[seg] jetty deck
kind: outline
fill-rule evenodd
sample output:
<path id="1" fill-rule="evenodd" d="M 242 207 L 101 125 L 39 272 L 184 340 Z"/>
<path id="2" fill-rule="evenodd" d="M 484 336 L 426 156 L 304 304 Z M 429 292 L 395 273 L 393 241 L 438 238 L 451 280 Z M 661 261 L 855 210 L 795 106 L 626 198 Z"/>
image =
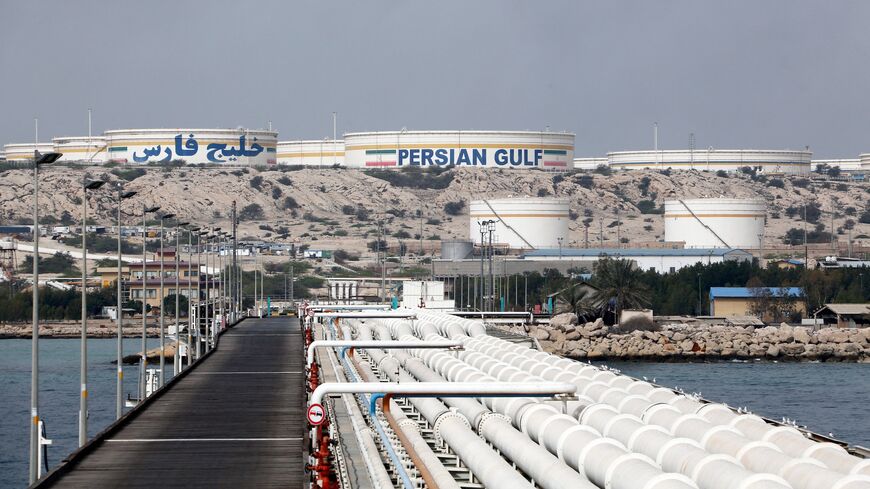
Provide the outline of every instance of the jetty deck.
<path id="1" fill-rule="evenodd" d="M 283 318 L 249 319 L 228 330 L 221 336 L 218 348 L 177 381 L 168 386 L 165 392 L 116 430 L 94 443 L 92 449 L 75 457 L 43 482 L 39 487 L 121 487 L 128 488 L 179 487 L 302 487 L 304 478 L 303 437 L 305 432 L 303 342 L 298 319 Z"/>

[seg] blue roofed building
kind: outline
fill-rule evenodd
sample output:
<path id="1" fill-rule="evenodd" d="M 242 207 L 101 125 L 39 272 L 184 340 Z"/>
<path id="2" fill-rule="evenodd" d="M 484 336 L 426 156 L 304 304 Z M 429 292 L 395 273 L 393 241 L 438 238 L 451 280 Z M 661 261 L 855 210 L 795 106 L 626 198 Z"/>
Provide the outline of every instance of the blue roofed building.
<path id="1" fill-rule="evenodd" d="M 780 319 L 776 314 L 782 312 L 799 314 L 803 317 L 806 313 L 806 309 L 803 299 L 804 293 L 801 287 L 711 287 L 709 293 L 710 316 L 756 316 L 765 321 Z"/>

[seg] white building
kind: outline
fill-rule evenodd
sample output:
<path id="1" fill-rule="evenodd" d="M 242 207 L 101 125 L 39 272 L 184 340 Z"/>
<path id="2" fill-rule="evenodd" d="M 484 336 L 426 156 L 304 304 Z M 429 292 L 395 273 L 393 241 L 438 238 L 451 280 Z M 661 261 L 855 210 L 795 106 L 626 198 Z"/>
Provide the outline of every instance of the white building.
<path id="1" fill-rule="evenodd" d="M 604 257 L 616 259 L 626 259 L 634 261 L 639 269 L 646 271 L 653 271 L 661 273 L 672 273 L 682 268 L 699 264 L 721 263 L 727 261 L 752 261 L 752 255 L 745 251 L 737 249 L 716 248 L 674 249 L 634 249 L 600 248 L 578 249 L 548 249 L 536 250 L 525 253 L 523 258 L 530 261 L 541 260 L 577 260 L 596 261 Z"/>

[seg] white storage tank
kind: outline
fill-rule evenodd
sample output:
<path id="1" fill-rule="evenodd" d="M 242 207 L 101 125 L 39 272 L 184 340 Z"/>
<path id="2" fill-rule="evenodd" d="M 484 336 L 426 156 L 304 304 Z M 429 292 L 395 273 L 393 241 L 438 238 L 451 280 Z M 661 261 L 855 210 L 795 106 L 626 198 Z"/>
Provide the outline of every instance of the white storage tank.
<path id="1" fill-rule="evenodd" d="M 649 169 L 660 170 L 668 169 L 679 170 L 718 171 L 735 172 L 746 166 L 762 173 L 805 174 L 810 172 L 812 155 L 811 151 L 775 150 L 736 150 L 708 148 L 706 149 L 678 150 L 651 150 L 611 152 L 607 154 L 609 165 L 612 169 L 621 170 Z"/>
<path id="2" fill-rule="evenodd" d="M 701 198 L 701 199 L 665 200 L 664 209 L 665 242 L 685 242 L 686 248 L 730 248 L 759 249 L 763 239 L 766 216 L 766 202 L 762 199 Z"/>
<path id="3" fill-rule="evenodd" d="M 860 164 L 860 168 L 861 170 L 870 171 L 870 153 L 864 153 L 859 156 Z"/>
<path id="4" fill-rule="evenodd" d="M 397 131 L 383 132 L 347 133 L 344 139 L 345 145 L 346 167 L 380 169 L 410 167 L 440 167 L 451 166 L 476 168 L 482 170 L 521 170 L 525 169 L 566 170 L 573 166 L 575 135 L 570 133 L 527 131 Z"/>
<path id="5" fill-rule="evenodd" d="M 26 143 L 22 144 L 8 144 L 4 146 L 4 150 L 6 161 L 11 162 L 21 162 L 34 160 L 34 150 L 38 150 L 42 154 L 50 153 L 54 151 L 54 147 L 53 143 L 40 143 L 36 144 L 32 143 Z"/>
<path id="6" fill-rule="evenodd" d="M 183 161 L 187 164 L 200 164 L 238 166 L 266 166 L 275 165 L 277 161 L 277 132 L 261 130 L 237 129 L 203 129 L 175 128 L 173 129 L 148 129 L 114 130 L 105 132 L 109 161 L 128 164 L 164 163 L 174 161 Z"/>
<path id="7" fill-rule="evenodd" d="M 325 167 L 344 166 L 344 140 L 337 140 L 326 139 L 322 140 L 281 141 L 277 143 L 277 165 L 294 165 Z"/>
<path id="8" fill-rule="evenodd" d="M 53 139 L 54 151 L 63 154 L 59 161 L 73 161 L 78 162 L 101 163 L 105 163 L 107 154 L 106 147 L 106 139 L 100 136 L 90 137 L 62 137 Z"/>
<path id="9" fill-rule="evenodd" d="M 469 238 L 478 245 L 481 241 L 480 222 L 493 220 L 494 231 L 492 239 L 494 244 L 505 245 L 513 249 L 527 249 L 556 248 L 568 245 L 567 241 L 569 220 L 569 200 L 553 198 L 504 198 L 472 201 L 470 206 Z M 488 242 L 488 234 L 483 238 Z"/>

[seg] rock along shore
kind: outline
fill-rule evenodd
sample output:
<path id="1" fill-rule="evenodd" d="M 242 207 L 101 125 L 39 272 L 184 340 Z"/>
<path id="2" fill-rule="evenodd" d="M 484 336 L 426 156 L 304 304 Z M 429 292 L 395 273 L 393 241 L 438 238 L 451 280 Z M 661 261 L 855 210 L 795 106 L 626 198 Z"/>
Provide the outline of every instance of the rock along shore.
<path id="1" fill-rule="evenodd" d="M 824 328 L 817 331 L 804 327 L 793 327 L 786 324 L 759 328 L 730 326 L 688 326 L 681 324 L 666 325 L 657 331 L 635 331 L 623 333 L 606 326 L 601 319 L 583 324 L 577 324 L 577 317 L 571 313 L 554 316 L 550 325 L 512 327 L 512 332 L 525 333 L 537 339 L 545 351 L 580 360 L 692 361 L 746 359 L 762 359 L 782 361 L 834 361 L 870 363 L 870 328 L 856 329 Z"/>
<path id="2" fill-rule="evenodd" d="M 40 338 L 79 338 L 81 334 L 81 323 L 77 321 L 66 321 L 54 322 L 40 323 L 39 328 Z M 88 320 L 88 338 L 115 338 L 117 334 L 117 327 L 115 321 L 105 320 Z M 32 337 L 31 323 L 0 323 L 0 339 L 8 339 L 12 338 L 27 339 Z M 124 319 L 123 335 L 128 338 L 141 337 L 141 318 L 136 319 Z M 146 335 L 150 337 L 159 337 L 159 325 L 149 320 L 146 330 Z M 165 324 L 167 328 L 175 321 L 166 319 Z"/>

